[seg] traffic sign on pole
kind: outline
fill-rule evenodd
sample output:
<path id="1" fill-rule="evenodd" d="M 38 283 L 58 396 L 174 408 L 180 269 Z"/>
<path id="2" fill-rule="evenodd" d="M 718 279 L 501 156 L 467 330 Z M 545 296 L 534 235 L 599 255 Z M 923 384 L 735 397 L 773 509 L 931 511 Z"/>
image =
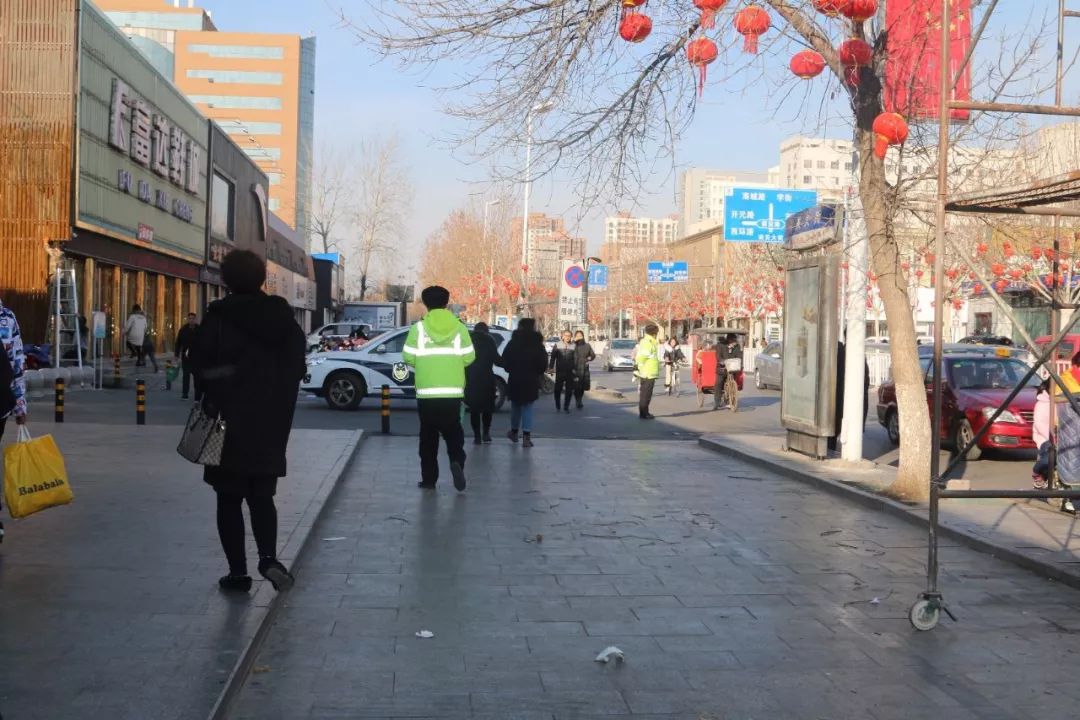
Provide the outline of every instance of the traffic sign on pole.
<path id="1" fill-rule="evenodd" d="M 776 243 L 784 242 L 785 223 L 789 216 L 817 204 L 817 192 L 806 190 L 733 187 L 726 190 L 724 204 L 724 239 L 728 241 Z"/>
<path id="2" fill-rule="evenodd" d="M 646 279 L 648 283 L 681 283 L 689 281 L 689 269 L 687 261 L 650 261 L 647 265 L 647 277 Z"/>
<path id="3" fill-rule="evenodd" d="M 609 269 L 607 265 L 599 264 L 589 264 L 588 283 L 590 289 L 598 289 L 602 290 L 608 288 L 608 281 Z"/>

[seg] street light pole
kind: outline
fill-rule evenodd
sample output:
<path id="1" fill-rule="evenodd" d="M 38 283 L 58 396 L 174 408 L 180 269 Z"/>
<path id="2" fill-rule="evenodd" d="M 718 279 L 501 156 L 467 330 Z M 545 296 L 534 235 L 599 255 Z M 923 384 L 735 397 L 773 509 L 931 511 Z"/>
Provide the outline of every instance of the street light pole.
<path id="1" fill-rule="evenodd" d="M 494 288 L 494 281 L 495 251 L 494 242 L 488 246 L 489 254 L 489 291 L 488 295 L 489 307 L 489 325 L 494 325 L 495 321 Z M 489 210 L 491 206 L 499 204 L 501 200 L 497 198 L 485 202 L 483 221 L 483 237 L 482 242 L 487 244 L 488 236 L 488 228 Z"/>
<path id="2" fill-rule="evenodd" d="M 591 263 L 601 264 L 602 260 L 597 257 L 586 257 L 582 260 L 585 276 L 582 291 L 582 323 L 586 328 L 586 339 L 588 339 L 588 328 L 589 326 L 588 313 L 589 272 Z"/>
<path id="3" fill-rule="evenodd" d="M 529 241 L 529 204 L 531 189 L 531 155 L 533 136 L 533 119 L 534 115 L 546 113 L 553 109 L 554 104 L 550 101 L 536 105 L 531 108 L 527 116 L 526 127 L 526 147 L 525 170 L 523 194 L 522 256 L 521 265 L 522 271 L 519 295 L 519 305 L 524 313 L 527 300 Z"/>

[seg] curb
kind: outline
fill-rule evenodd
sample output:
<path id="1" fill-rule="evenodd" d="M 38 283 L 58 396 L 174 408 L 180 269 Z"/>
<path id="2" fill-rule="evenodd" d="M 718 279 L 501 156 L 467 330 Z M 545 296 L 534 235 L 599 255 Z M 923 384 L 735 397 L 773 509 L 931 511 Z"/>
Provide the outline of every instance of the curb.
<path id="1" fill-rule="evenodd" d="M 733 457 L 776 472 L 786 478 L 810 485 L 820 490 L 873 510 L 879 511 L 925 529 L 929 528 L 926 506 L 913 507 L 837 480 L 815 474 L 789 464 L 710 438 L 698 439 L 700 447 Z M 938 534 L 958 542 L 970 548 L 1016 565 L 1024 569 L 1072 588 L 1080 590 L 1080 575 L 1069 572 L 1055 564 L 1039 560 L 1010 547 L 1003 546 L 941 520 L 938 525 Z"/>
<path id="2" fill-rule="evenodd" d="M 289 559 L 291 553 L 291 570 L 299 579 L 299 569 L 311 549 L 314 531 L 355 459 L 366 436 L 365 432 L 359 430 L 354 432 L 352 447 L 341 455 L 328 477 L 334 478 L 324 484 L 312 499 L 294 531 L 283 547 L 282 558 Z M 287 593 L 274 593 L 263 617 L 249 641 L 240 653 L 239 658 L 230 673 L 216 702 L 208 715 L 208 720 L 226 720 L 248 677 L 263 645 L 284 604 Z"/>

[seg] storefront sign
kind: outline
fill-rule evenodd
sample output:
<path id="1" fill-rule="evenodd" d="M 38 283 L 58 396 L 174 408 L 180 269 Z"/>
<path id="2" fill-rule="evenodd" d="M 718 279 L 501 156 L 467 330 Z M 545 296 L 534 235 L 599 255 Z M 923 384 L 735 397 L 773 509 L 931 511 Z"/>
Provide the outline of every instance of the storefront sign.
<path id="1" fill-rule="evenodd" d="M 209 128 L 207 121 L 168 78 L 161 76 L 130 41 L 90 3 L 81 3 L 85 10 L 79 49 L 79 129 L 77 226 L 118 240 L 150 246 L 152 250 L 195 263 L 203 263 L 206 253 L 206 166 Z"/>

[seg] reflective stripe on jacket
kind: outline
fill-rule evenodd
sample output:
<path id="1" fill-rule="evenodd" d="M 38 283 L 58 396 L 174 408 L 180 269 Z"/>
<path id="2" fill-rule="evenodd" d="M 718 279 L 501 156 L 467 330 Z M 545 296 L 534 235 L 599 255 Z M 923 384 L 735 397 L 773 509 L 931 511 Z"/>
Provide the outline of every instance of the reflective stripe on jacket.
<path id="1" fill-rule="evenodd" d="M 408 334 L 403 351 L 403 361 L 415 368 L 416 395 L 418 399 L 445 398 L 464 398 L 465 369 L 476 357 L 468 329 L 446 309 L 430 311 L 424 319 L 414 324 Z"/>

